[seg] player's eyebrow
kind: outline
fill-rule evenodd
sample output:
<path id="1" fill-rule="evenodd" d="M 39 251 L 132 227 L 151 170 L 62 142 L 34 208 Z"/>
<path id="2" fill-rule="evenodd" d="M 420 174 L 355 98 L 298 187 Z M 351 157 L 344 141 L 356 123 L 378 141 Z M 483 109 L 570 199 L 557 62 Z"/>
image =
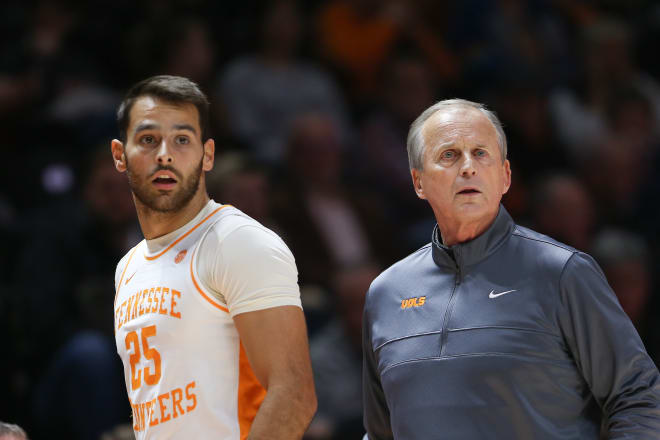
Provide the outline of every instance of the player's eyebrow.
<path id="1" fill-rule="evenodd" d="M 193 134 L 197 134 L 197 133 L 194 127 L 189 124 L 175 124 L 174 127 L 175 130 L 188 130 L 192 132 Z"/>
<path id="2" fill-rule="evenodd" d="M 145 122 L 137 125 L 134 132 L 136 134 L 141 131 L 150 130 L 154 129 L 159 128 L 158 124 L 153 123 L 149 122 Z"/>
<path id="3" fill-rule="evenodd" d="M 159 125 L 151 122 L 144 122 L 137 125 L 134 132 L 136 134 L 142 131 L 157 129 L 161 127 Z M 192 132 L 193 134 L 197 134 L 196 129 L 192 125 L 188 124 L 176 124 L 172 126 L 176 130 L 187 130 Z"/>

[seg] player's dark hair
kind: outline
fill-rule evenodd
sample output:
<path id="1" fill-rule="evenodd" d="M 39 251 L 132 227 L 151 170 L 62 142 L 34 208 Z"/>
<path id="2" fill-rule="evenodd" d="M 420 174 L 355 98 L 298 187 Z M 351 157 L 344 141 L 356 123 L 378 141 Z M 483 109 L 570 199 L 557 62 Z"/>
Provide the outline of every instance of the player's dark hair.
<path id="1" fill-rule="evenodd" d="M 125 143 L 127 139 L 127 131 L 130 119 L 130 112 L 136 100 L 141 97 L 148 96 L 156 98 L 172 104 L 182 104 L 189 103 L 194 105 L 198 111 L 202 143 L 208 138 L 209 112 L 209 102 L 206 96 L 195 82 L 183 77 L 166 75 L 158 75 L 146 79 L 132 86 L 126 94 L 117 111 L 117 120 L 120 140 Z"/>

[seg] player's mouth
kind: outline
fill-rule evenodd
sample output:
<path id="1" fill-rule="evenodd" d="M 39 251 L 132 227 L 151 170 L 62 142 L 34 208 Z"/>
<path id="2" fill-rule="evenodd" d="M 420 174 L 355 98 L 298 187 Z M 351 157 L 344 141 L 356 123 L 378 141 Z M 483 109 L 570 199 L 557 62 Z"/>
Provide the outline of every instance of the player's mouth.
<path id="1" fill-rule="evenodd" d="M 172 172 L 168 171 L 158 171 L 154 176 L 152 182 L 157 189 L 162 190 L 168 190 L 173 189 L 178 181 Z"/>

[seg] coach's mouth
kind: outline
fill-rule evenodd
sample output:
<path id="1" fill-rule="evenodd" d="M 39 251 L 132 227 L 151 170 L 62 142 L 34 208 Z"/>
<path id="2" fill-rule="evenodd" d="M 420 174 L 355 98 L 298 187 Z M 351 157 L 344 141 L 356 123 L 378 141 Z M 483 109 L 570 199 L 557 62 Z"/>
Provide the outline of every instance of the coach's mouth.
<path id="1" fill-rule="evenodd" d="M 467 187 L 463 188 L 456 193 L 459 195 L 474 195 L 479 194 L 482 192 L 477 189 L 478 188 L 472 187 Z"/>

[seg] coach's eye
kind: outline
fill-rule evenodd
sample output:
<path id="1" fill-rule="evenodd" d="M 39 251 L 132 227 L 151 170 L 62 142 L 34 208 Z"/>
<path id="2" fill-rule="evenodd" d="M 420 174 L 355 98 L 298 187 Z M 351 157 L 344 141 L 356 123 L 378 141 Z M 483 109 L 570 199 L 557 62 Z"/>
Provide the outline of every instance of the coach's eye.
<path id="1" fill-rule="evenodd" d="M 482 149 L 479 149 L 474 152 L 475 156 L 479 157 L 483 157 L 487 155 L 487 153 L 486 151 Z"/>
<path id="2" fill-rule="evenodd" d="M 444 159 L 451 159 L 455 157 L 455 152 L 452 150 L 447 150 L 443 152 L 442 151 L 441 158 Z"/>

